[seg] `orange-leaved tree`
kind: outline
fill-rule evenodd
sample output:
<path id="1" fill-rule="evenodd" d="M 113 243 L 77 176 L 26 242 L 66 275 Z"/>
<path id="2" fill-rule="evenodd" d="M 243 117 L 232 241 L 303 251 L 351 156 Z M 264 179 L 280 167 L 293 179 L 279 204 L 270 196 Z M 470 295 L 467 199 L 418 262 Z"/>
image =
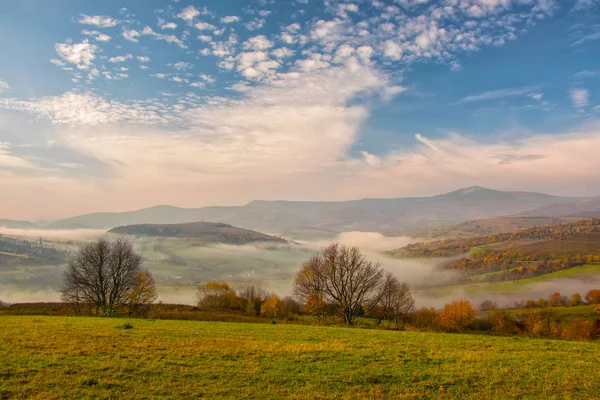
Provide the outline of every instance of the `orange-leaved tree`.
<path id="1" fill-rule="evenodd" d="M 598 289 L 591 289 L 586 295 L 586 300 L 590 303 L 600 303 L 600 290 Z"/>
<path id="2" fill-rule="evenodd" d="M 460 331 L 465 329 L 471 325 L 476 319 L 476 312 L 475 310 L 469 301 L 462 299 L 458 299 L 446 304 L 445 305 L 444 310 L 439 315 L 440 323 L 446 330 L 453 331 Z"/>

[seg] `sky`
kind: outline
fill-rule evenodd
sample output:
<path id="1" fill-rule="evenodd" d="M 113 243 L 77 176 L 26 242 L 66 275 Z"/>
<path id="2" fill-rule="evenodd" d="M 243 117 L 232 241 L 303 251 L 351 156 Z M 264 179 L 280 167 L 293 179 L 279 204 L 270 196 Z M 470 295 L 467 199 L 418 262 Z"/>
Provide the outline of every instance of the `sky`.
<path id="1" fill-rule="evenodd" d="M 23 0 L 1 3 L 0 12 L 0 218 L 19 219 L 59 218 L 95 211 L 127 211 L 160 204 L 194 207 L 213 205 L 241 205 L 256 199 L 341 200 L 371 197 L 427 196 L 476 185 L 505 190 L 524 190 L 576 196 L 600 196 L 600 0 L 305 0 L 133 1 Z"/>

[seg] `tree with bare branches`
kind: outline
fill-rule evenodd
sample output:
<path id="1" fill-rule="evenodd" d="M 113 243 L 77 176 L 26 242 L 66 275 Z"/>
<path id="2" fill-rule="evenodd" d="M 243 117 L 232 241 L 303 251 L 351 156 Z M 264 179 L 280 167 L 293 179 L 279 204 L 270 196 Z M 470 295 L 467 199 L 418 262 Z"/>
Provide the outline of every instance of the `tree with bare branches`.
<path id="1" fill-rule="evenodd" d="M 359 315 L 366 314 L 376 306 L 380 300 L 382 294 L 383 272 L 378 263 L 374 263 L 366 260 L 357 247 L 350 247 L 337 244 L 333 244 L 323 248 L 320 252 L 304 263 L 295 281 L 294 292 L 305 304 L 317 298 L 323 303 L 335 306 L 336 310 L 347 324 L 353 325 Z"/>
<path id="2" fill-rule="evenodd" d="M 73 303 L 78 311 L 83 306 L 87 306 L 90 314 L 101 314 L 106 316 L 114 314 L 118 308 L 127 304 L 130 292 L 136 287 L 138 275 L 142 261 L 142 256 L 135 252 L 132 243 L 122 237 L 112 242 L 103 237 L 83 245 L 75 256 L 70 260 L 64 276 L 62 287 L 60 291 L 63 301 Z"/>
<path id="3" fill-rule="evenodd" d="M 410 285 L 400 281 L 389 272 L 386 275 L 383 283 L 380 301 L 381 312 L 383 317 L 387 320 L 389 326 L 392 321 L 397 329 L 402 320 L 402 328 L 404 328 L 407 317 L 414 309 L 415 301 L 411 294 Z"/>

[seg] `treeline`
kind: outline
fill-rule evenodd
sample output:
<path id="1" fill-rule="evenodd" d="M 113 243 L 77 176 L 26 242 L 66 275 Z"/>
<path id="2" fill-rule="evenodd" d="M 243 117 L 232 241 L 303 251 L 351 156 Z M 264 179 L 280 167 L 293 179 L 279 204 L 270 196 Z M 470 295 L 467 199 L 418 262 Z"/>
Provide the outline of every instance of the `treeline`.
<path id="1" fill-rule="evenodd" d="M 453 269 L 463 273 L 466 277 L 492 272 L 498 272 L 498 274 L 491 274 L 481 280 L 486 281 L 493 281 L 514 280 L 538 276 L 581 265 L 588 263 L 600 263 L 600 255 L 592 254 L 585 255 L 577 254 L 532 254 L 502 250 L 498 251 L 492 250 L 485 250 L 467 258 L 462 258 L 444 263 L 443 267 L 447 269 Z"/>
<path id="2" fill-rule="evenodd" d="M 574 294 L 569 298 L 561 296 L 560 293 L 554 293 L 546 299 L 530 300 L 521 304 L 516 304 L 517 307 L 531 307 L 512 310 L 498 309 L 496 304 L 488 300 L 483 302 L 479 309 L 485 312 L 478 314 L 470 302 L 463 300 L 456 300 L 446 304 L 441 312 L 437 312 L 434 308 L 423 308 L 409 315 L 410 324 L 416 328 L 422 330 L 453 332 L 483 332 L 487 333 L 538 338 L 547 338 L 571 340 L 594 340 L 600 338 L 600 290 L 591 290 L 586 297 L 589 305 L 598 304 L 595 308 L 595 317 L 570 319 L 568 313 L 562 313 L 558 307 L 577 306 L 584 304 L 580 294 Z"/>
<path id="3" fill-rule="evenodd" d="M 458 239 L 416 243 L 407 245 L 402 249 L 404 258 L 413 258 L 452 257 L 469 252 L 472 247 L 482 246 L 509 241 L 530 240 L 561 240 L 573 236 L 585 233 L 596 232 L 600 232 L 600 218 L 577 221 L 568 224 L 538 226 L 519 229 L 509 233 L 501 233 L 482 236 L 465 239 Z"/>
<path id="4" fill-rule="evenodd" d="M 22 255 L 22 262 L 25 262 L 30 265 L 47 264 L 54 265 L 64 263 L 70 253 L 70 251 L 58 249 L 44 245 L 42 240 L 36 241 L 32 241 L 20 240 L 0 235 L 0 252 Z"/>

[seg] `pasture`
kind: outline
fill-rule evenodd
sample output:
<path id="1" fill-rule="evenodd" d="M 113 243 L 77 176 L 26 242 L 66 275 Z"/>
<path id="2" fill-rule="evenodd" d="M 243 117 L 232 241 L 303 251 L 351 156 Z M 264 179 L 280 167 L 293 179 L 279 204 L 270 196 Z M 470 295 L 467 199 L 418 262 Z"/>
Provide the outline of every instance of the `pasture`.
<path id="1" fill-rule="evenodd" d="M 600 370 L 597 365 L 600 354 L 600 343 L 573 342 L 476 335 L 385 331 L 327 327 L 184 321 L 134 320 L 66 317 L 0 316 L 0 342 L 0 399 L 25 398 L 51 399 L 60 398 L 229 398 L 233 399 L 308 398 L 332 399 L 357 398 L 453 398 L 467 399 L 498 398 L 598 398 L 600 391 Z"/>

